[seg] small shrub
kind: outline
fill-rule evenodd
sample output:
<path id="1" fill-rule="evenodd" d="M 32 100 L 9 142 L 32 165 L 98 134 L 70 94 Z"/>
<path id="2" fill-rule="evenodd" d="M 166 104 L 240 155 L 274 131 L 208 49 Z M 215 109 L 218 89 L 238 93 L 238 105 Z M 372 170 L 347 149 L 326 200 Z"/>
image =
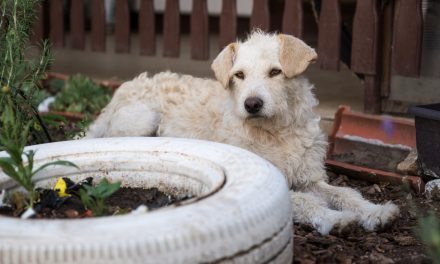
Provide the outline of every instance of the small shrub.
<path id="1" fill-rule="evenodd" d="M 34 159 L 35 151 L 31 150 L 25 152 L 24 150 L 29 136 L 29 130 L 32 123 L 31 121 L 25 121 L 21 120 L 22 117 L 13 111 L 11 98 L 7 96 L 6 105 L 3 112 L 0 117 L 0 151 L 5 151 L 10 157 L 0 157 L 0 167 L 4 173 L 13 179 L 23 187 L 29 193 L 29 207 L 32 207 L 37 199 L 38 194 L 35 190 L 35 186 L 32 177 L 46 167 L 56 165 L 70 166 L 77 167 L 76 165 L 68 161 L 59 160 L 54 162 L 50 162 L 42 165 L 38 168 L 34 170 Z"/>
<path id="2" fill-rule="evenodd" d="M 94 187 L 86 185 L 83 186 L 83 189 L 80 189 L 79 191 L 81 199 L 86 208 L 92 210 L 94 216 L 100 216 L 104 215 L 107 211 L 107 207 L 104 201 L 120 188 L 121 182 L 117 182 L 112 184 L 108 182 L 107 178 L 103 178 L 99 184 Z"/>
<path id="3" fill-rule="evenodd" d="M 50 108 L 57 111 L 73 112 L 78 113 L 83 113 L 89 116 L 99 113 L 102 108 L 107 105 L 111 98 L 111 90 L 94 83 L 90 78 L 82 75 L 75 75 L 66 82 L 59 93 L 56 94 L 55 101 L 51 104 Z"/>

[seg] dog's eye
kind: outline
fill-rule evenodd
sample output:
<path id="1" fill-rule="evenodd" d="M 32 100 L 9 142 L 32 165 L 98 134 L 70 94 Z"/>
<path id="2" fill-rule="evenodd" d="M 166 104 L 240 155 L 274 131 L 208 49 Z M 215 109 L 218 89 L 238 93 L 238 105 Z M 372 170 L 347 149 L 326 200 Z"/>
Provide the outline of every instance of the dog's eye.
<path id="1" fill-rule="evenodd" d="M 237 72 L 233 75 L 239 79 L 243 80 L 245 77 L 244 73 L 241 71 L 239 71 Z"/>
<path id="2" fill-rule="evenodd" d="M 279 69 L 275 68 L 273 70 L 272 68 L 270 72 L 269 73 L 269 77 L 274 77 L 282 73 L 283 72 Z"/>

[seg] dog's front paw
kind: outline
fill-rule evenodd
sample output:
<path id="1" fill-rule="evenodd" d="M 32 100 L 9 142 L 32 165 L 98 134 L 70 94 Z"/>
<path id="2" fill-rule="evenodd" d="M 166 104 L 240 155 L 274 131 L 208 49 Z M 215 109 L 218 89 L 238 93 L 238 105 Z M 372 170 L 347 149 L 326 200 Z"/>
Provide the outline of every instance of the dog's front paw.
<path id="1" fill-rule="evenodd" d="M 369 231 L 373 231 L 379 228 L 383 227 L 398 216 L 400 211 L 398 207 L 392 202 L 387 202 L 386 204 L 380 205 L 375 205 L 368 211 L 361 215 L 361 221 L 362 225 L 365 229 Z"/>
<path id="2" fill-rule="evenodd" d="M 359 219 L 356 214 L 349 211 L 340 211 L 328 210 L 325 216 L 316 221 L 311 222 L 313 225 L 321 235 L 328 235 L 331 231 L 339 233 L 344 232 L 347 228 L 350 229 L 353 225 L 357 225 Z"/>

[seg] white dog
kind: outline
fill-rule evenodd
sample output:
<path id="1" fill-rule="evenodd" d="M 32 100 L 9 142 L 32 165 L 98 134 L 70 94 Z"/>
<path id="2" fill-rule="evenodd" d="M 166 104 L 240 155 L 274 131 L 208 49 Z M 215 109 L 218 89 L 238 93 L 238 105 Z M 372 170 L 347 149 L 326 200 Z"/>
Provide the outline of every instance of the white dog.
<path id="1" fill-rule="evenodd" d="M 313 87 L 306 79 L 299 76 L 317 57 L 315 51 L 299 39 L 286 35 L 271 35 L 256 31 L 244 42 L 232 43 L 225 48 L 212 63 L 212 68 L 218 81 L 165 72 L 149 78 L 143 74 L 131 81 L 124 83 L 117 91 L 109 104 L 90 128 L 86 137 L 147 136 L 167 136 L 193 138 L 222 142 L 250 150 L 270 161 L 284 173 L 290 186 L 294 213 L 294 222 L 311 223 L 321 234 L 326 234 L 335 227 L 342 228 L 355 221 L 359 221 L 366 230 L 373 230 L 385 224 L 398 215 L 399 208 L 390 201 L 384 205 L 378 205 L 368 202 L 356 190 L 328 185 L 324 162 L 327 143 L 324 135 L 319 127 L 319 117 L 313 113 L 312 108 L 318 103 L 311 91 Z"/>

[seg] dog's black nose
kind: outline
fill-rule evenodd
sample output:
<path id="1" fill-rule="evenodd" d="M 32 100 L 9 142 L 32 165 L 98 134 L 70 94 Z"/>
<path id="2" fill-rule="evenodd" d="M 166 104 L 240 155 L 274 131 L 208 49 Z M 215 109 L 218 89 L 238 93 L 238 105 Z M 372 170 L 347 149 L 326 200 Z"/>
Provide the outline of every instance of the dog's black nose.
<path id="1" fill-rule="evenodd" d="M 255 114 L 259 112 L 263 106 L 263 102 L 260 98 L 254 97 L 250 97 L 245 100 L 244 105 L 247 112 L 251 114 Z"/>

